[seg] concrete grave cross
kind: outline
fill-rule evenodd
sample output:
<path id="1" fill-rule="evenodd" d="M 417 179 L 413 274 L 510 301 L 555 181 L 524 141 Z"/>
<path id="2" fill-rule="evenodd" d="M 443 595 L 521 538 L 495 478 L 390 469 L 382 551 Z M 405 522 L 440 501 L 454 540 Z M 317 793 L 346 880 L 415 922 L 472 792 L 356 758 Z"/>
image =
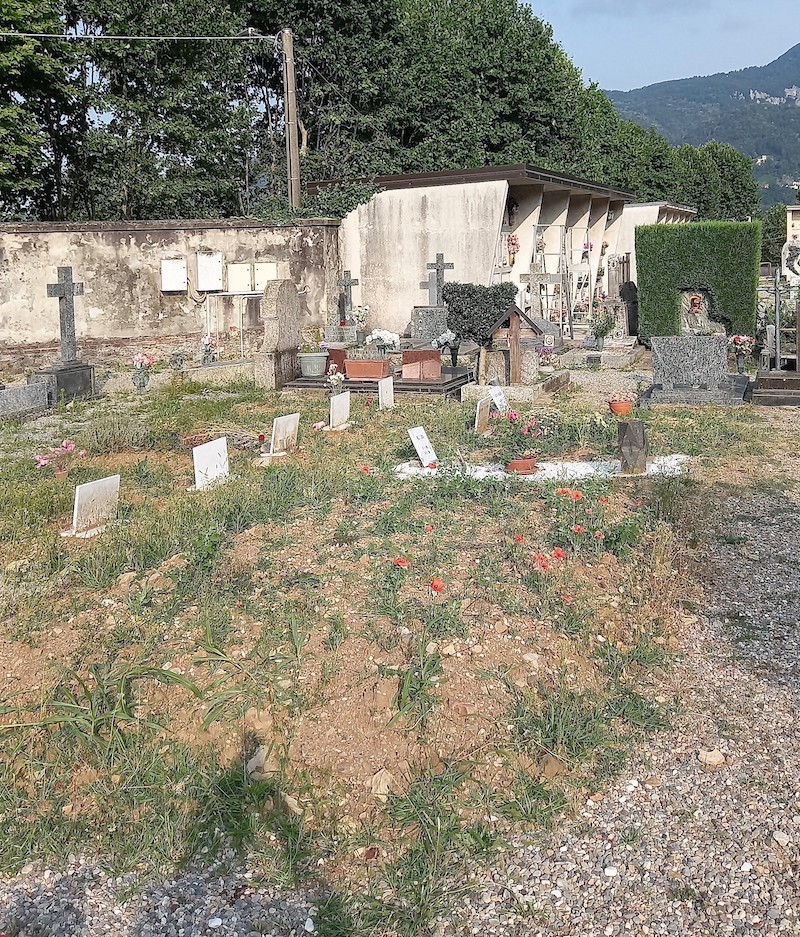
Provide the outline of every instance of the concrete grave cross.
<path id="1" fill-rule="evenodd" d="M 206 490 L 223 481 L 229 477 L 229 466 L 227 442 L 226 436 L 192 448 L 195 478 L 195 491 Z"/>
<path id="2" fill-rule="evenodd" d="M 87 538 L 99 534 L 116 515 L 119 499 L 120 475 L 115 475 L 76 486 L 75 493 L 72 528 L 62 535 L 69 537 Z"/>
<path id="3" fill-rule="evenodd" d="M 73 267 L 57 267 L 58 282 L 54 284 L 47 284 L 47 297 L 59 299 L 61 361 L 64 365 L 77 361 L 77 350 L 74 297 L 84 295 L 84 284 L 72 282 Z"/>
<path id="4" fill-rule="evenodd" d="M 379 410 L 390 409 L 394 407 L 394 378 L 390 376 L 377 381 Z"/>
<path id="5" fill-rule="evenodd" d="M 424 428 L 422 427 L 408 428 L 408 433 L 415 448 L 418 457 L 423 467 L 435 467 L 438 462 L 436 454 Z"/>
<path id="6" fill-rule="evenodd" d="M 454 270 L 454 264 L 444 262 L 444 253 L 437 253 L 435 263 L 427 263 L 427 269 L 435 271 L 436 283 L 435 300 L 431 305 L 438 306 L 443 305 L 442 290 L 445 282 L 444 277 L 445 270 Z"/>
<path id="7" fill-rule="evenodd" d="M 431 272 L 426 280 L 421 281 L 419 285 L 421 290 L 424 290 L 428 292 L 428 305 L 434 307 L 439 305 L 438 300 L 436 272 Z"/>
<path id="8" fill-rule="evenodd" d="M 343 279 L 341 279 L 337 282 L 343 291 L 343 317 L 345 320 L 349 319 L 352 311 L 352 287 L 359 284 L 359 279 L 352 277 L 350 270 L 345 270 Z"/>
<path id="9" fill-rule="evenodd" d="M 348 422 L 350 415 L 351 392 L 347 391 L 342 393 L 334 394 L 330 399 L 329 429 L 345 428 Z"/>

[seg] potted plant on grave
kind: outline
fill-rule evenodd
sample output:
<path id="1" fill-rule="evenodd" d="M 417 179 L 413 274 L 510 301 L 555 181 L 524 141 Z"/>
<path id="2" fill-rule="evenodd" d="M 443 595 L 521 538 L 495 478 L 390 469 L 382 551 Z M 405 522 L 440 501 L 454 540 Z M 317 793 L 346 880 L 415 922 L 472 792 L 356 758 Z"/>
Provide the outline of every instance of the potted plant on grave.
<path id="1" fill-rule="evenodd" d="M 505 471 L 511 474 L 532 474 L 538 471 L 537 455 L 534 449 L 535 440 L 541 436 L 543 431 L 539 421 L 532 417 L 524 418 L 516 410 L 510 410 L 504 415 L 494 410 L 490 417 L 494 421 L 493 434 L 498 437 L 501 458 L 505 465 Z"/>
<path id="2" fill-rule="evenodd" d="M 218 342 L 217 338 L 209 333 L 201 337 L 200 345 L 201 343 L 202 364 L 204 366 L 212 364 L 217 360 L 218 354 Z"/>
<path id="3" fill-rule="evenodd" d="M 326 345 L 321 340 L 320 330 L 316 328 L 309 339 L 298 346 L 298 358 L 302 377 L 324 377 L 327 369 L 328 353 Z"/>
<path id="4" fill-rule="evenodd" d="M 75 443 L 71 440 L 64 439 L 59 446 L 49 448 L 47 453 L 35 455 L 36 466 L 40 468 L 52 466 L 56 480 L 62 480 L 66 478 L 70 467 L 74 459 L 83 457 L 87 454 L 85 450 L 78 451 Z"/>
<path id="5" fill-rule="evenodd" d="M 365 344 L 371 348 L 375 348 L 378 358 L 346 358 L 345 363 L 345 371 L 348 379 L 365 380 L 381 380 L 389 375 L 391 362 L 386 356 L 387 351 L 395 351 L 400 349 L 400 336 L 387 330 L 375 329 L 365 338 Z"/>
<path id="6" fill-rule="evenodd" d="M 618 416 L 629 416 L 633 409 L 636 399 L 634 395 L 623 393 L 616 393 L 608 398 L 608 405 L 611 412 Z"/>
<path id="7" fill-rule="evenodd" d="M 155 358 L 148 354 L 137 353 L 131 360 L 134 369 L 132 377 L 132 383 L 139 391 L 143 391 L 149 382 L 150 378 L 149 368 L 153 365 Z"/>
<path id="8" fill-rule="evenodd" d="M 745 335 L 732 335 L 729 339 L 729 348 L 733 353 L 735 357 L 737 368 L 737 373 L 743 374 L 745 369 L 745 360 L 752 356 L 755 346 L 755 338 Z"/>
<path id="9" fill-rule="evenodd" d="M 370 313 L 370 307 L 366 305 L 356 307 L 352 312 L 352 316 L 356 329 L 356 338 L 358 346 L 364 346 L 366 337 L 365 325 Z"/>
<path id="10" fill-rule="evenodd" d="M 544 346 L 539 346 L 536 350 L 538 370 L 544 373 L 552 373 L 555 369 L 558 363 L 558 357 L 551 348 Z"/>
<path id="11" fill-rule="evenodd" d="M 602 352 L 604 345 L 605 338 L 613 331 L 616 323 L 616 317 L 613 311 L 609 309 L 596 317 L 592 322 L 591 327 L 591 331 L 597 342 L 597 350 Z"/>

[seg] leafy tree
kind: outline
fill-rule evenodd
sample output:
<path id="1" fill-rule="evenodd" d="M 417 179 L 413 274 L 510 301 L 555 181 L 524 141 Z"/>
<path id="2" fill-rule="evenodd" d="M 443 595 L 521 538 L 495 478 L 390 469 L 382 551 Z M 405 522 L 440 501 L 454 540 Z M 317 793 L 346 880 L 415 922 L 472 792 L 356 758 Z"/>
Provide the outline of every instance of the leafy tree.
<path id="1" fill-rule="evenodd" d="M 780 264 L 783 246 L 786 240 L 786 205 L 778 204 L 768 209 L 762 216 L 762 247 L 761 256 L 762 262 L 767 262 L 775 264 Z"/>
<path id="2" fill-rule="evenodd" d="M 719 219 L 743 221 L 755 216 L 758 206 L 758 186 L 753 177 L 751 161 L 729 144 L 712 141 L 700 146 L 700 153 L 710 158 L 716 167 L 720 180 L 720 192 Z"/>

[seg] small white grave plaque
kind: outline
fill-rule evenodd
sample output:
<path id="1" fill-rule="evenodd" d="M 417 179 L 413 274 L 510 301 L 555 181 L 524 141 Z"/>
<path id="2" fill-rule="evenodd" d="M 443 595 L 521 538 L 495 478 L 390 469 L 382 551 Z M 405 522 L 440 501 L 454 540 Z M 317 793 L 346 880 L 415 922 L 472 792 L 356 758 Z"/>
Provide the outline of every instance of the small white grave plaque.
<path id="1" fill-rule="evenodd" d="M 270 455 L 283 454 L 297 448 L 297 439 L 299 426 L 300 414 L 296 413 L 276 418 L 273 423 L 271 440 Z"/>
<path id="2" fill-rule="evenodd" d="M 108 477 L 76 486 L 75 493 L 72 529 L 62 535 L 86 538 L 98 534 L 105 528 L 106 524 L 116 516 L 119 498 L 120 474 Z"/>
<path id="3" fill-rule="evenodd" d="M 205 490 L 226 479 L 229 475 L 229 466 L 227 442 L 226 436 L 193 448 L 193 455 L 195 478 L 195 490 Z"/>
<path id="4" fill-rule="evenodd" d="M 436 454 L 423 427 L 417 427 L 408 429 L 408 433 L 415 448 L 418 457 L 423 467 L 428 467 L 438 462 Z"/>
<path id="5" fill-rule="evenodd" d="M 488 390 L 497 410 L 503 415 L 507 414 L 509 408 L 509 404 L 504 392 L 503 389 L 495 385 L 489 385 Z"/>
<path id="6" fill-rule="evenodd" d="M 474 430 L 476 434 L 483 435 L 489 431 L 489 421 L 493 400 L 490 395 L 477 402 Z"/>
<path id="7" fill-rule="evenodd" d="M 543 341 L 544 347 L 551 348 L 555 348 L 555 335 L 551 334 L 544 334 Z"/>
<path id="8" fill-rule="evenodd" d="M 350 399 L 351 393 L 348 391 L 333 395 L 330 399 L 330 409 L 329 428 L 332 429 L 343 427 L 348 422 L 350 414 Z"/>
<path id="9" fill-rule="evenodd" d="M 394 408 L 394 378 L 390 376 L 377 381 L 379 409 L 381 410 Z"/>

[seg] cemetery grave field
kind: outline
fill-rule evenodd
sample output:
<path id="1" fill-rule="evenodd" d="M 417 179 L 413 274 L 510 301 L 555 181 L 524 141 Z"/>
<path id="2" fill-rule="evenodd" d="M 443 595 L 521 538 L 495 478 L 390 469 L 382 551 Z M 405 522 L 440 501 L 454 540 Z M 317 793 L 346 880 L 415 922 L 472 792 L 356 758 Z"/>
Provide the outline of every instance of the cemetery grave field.
<path id="1" fill-rule="evenodd" d="M 148 874 L 173 863 L 244 853 L 257 881 L 306 884 L 334 894 L 317 920 L 379 922 L 389 932 L 414 934 L 440 914 L 452 898 L 447 887 L 471 857 L 489 855 L 512 830 L 550 827 L 624 769 L 628 751 L 668 725 L 681 705 L 670 671 L 687 623 L 703 604 L 701 500 L 713 484 L 752 484 L 756 464 L 772 465 L 764 423 L 747 410 L 664 410 L 646 415 L 652 455 L 683 452 L 694 457 L 691 477 L 540 485 L 463 478 L 459 464 L 499 461 L 497 436 L 474 436 L 474 407 L 440 400 L 407 401 L 380 413 L 375 399 L 353 399 L 349 430 L 331 435 L 311 428 L 327 419 L 327 399 L 289 401 L 244 387 L 223 391 L 192 387 L 78 405 L 46 419 L 0 427 L 0 596 L 4 610 L 0 649 L 5 679 L 0 698 L 0 870 L 10 874 L 38 859 L 56 863 L 75 853 L 97 855 L 108 869 Z M 568 399 L 536 417 L 549 427 L 537 445 L 541 458 L 607 458 L 616 448 L 614 418 Z M 116 474 L 122 476 L 117 519 L 89 541 L 66 540 L 59 535 L 71 514 L 74 485 Z M 268 437 L 273 418 L 296 410 L 301 413 L 300 450 L 268 469 L 254 467 L 259 433 Z M 210 490 L 194 492 L 191 447 L 222 436 L 228 437 L 230 478 Z M 424 425 L 440 459 L 436 478 L 399 482 L 393 469 L 414 456 L 406 430 Z M 86 451 L 63 481 L 34 463 L 34 455 L 65 438 Z"/>

